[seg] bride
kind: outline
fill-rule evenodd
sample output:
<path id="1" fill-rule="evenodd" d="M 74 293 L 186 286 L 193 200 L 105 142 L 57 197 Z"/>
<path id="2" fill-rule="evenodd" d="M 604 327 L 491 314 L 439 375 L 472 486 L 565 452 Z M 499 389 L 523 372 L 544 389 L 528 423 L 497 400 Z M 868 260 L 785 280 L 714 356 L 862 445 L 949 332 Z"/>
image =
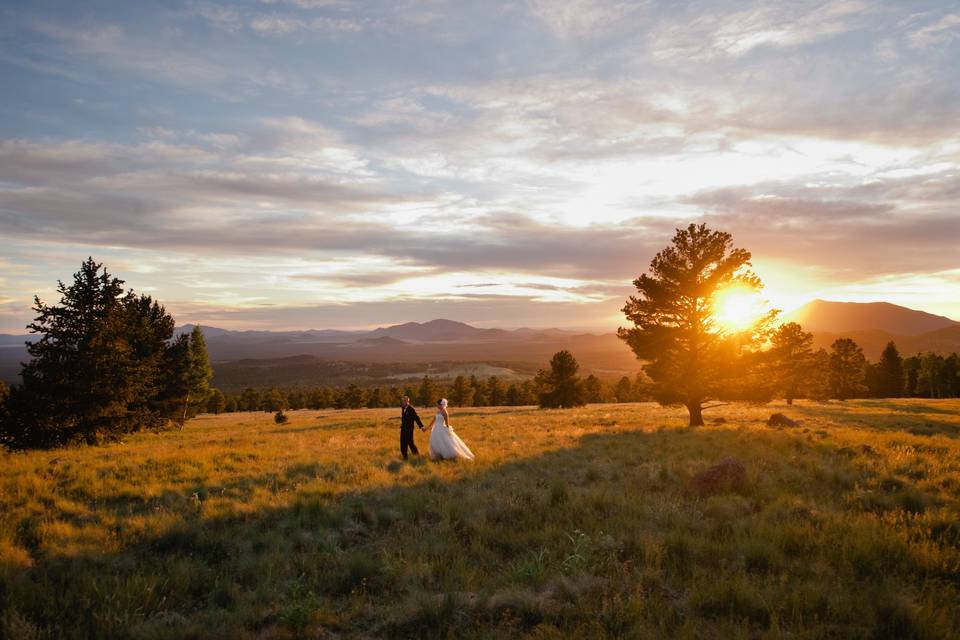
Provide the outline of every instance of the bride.
<path id="1" fill-rule="evenodd" d="M 469 460 L 474 460 L 474 455 L 464 442 L 456 435 L 449 423 L 449 415 L 447 409 L 447 399 L 441 399 L 437 404 L 439 409 L 428 427 L 432 429 L 429 442 L 430 457 L 432 460 L 453 459 L 463 458 Z"/>

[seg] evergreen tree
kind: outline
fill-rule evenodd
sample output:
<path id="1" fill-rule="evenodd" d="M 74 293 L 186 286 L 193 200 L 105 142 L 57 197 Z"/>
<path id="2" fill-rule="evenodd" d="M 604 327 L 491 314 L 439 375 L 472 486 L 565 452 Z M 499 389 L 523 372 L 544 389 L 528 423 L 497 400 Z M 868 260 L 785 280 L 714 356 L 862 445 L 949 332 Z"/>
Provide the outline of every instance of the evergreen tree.
<path id="1" fill-rule="evenodd" d="M 944 359 L 944 365 L 942 371 L 942 381 L 944 392 L 944 397 L 956 397 L 960 396 L 960 355 L 953 353 Z"/>
<path id="2" fill-rule="evenodd" d="M 400 404 L 401 393 L 398 387 L 392 385 L 387 392 L 385 400 L 386 404 L 383 406 L 392 407 L 398 407 Z"/>
<path id="3" fill-rule="evenodd" d="M 864 384 L 864 369 L 866 362 L 862 349 L 850 338 L 839 338 L 832 343 L 829 365 L 830 381 L 833 397 L 842 400 L 860 396 L 867 390 Z"/>
<path id="4" fill-rule="evenodd" d="M 416 398 L 417 403 L 423 407 L 429 406 L 435 403 L 439 398 L 436 386 L 429 376 L 424 376 L 417 391 Z"/>
<path id="5" fill-rule="evenodd" d="M 749 270 L 751 254 L 746 250 L 733 247 L 730 234 L 691 224 L 685 229 L 678 229 L 670 246 L 659 252 L 651 261 L 649 274 L 643 273 L 633 282 L 641 297 L 630 296 L 622 311 L 634 326 L 628 329 L 622 328 L 617 333 L 631 348 L 638 359 L 646 361 L 642 369 L 653 379 L 655 396 L 662 405 L 681 404 L 688 408 L 690 426 L 703 425 L 702 411 L 710 400 L 718 398 L 731 381 L 744 375 L 744 361 L 740 356 L 758 347 L 776 313 L 771 310 L 745 330 L 734 333 L 725 330 L 715 319 L 717 292 L 734 288 L 750 292 L 757 292 L 763 287 L 759 277 Z"/>
<path id="6" fill-rule="evenodd" d="M 209 395 L 207 410 L 209 412 L 218 415 L 226 411 L 227 405 L 227 399 L 221 390 L 214 388 Z"/>
<path id="7" fill-rule="evenodd" d="M 798 323 L 788 322 L 777 328 L 771 335 L 771 347 L 766 356 L 771 360 L 773 372 L 773 384 L 783 393 L 788 406 L 803 392 L 810 376 L 813 363 L 813 333 L 805 332 Z"/>
<path id="8" fill-rule="evenodd" d="M 830 379 L 830 355 L 825 349 L 821 348 L 814 353 L 812 359 L 812 363 L 811 375 L 808 381 L 806 393 L 807 397 L 818 402 L 824 402 L 830 398 L 832 391 Z"/>
<path id="9" fill-rule="evenodd" d="M 519 405 L 525 406 L 532 405 L 536 405 L 538 402 L 539 394 L 537 389 L 533 380 L 525 380 L 520 386 L 520 398 Z"/>
<path id="10" fill-rule="evenodd" d="M 621 403 L 632 402 L 633 400 L 633 387 L 630 380 L 627 376 L 623 376 L 617 383 L 614 392 L 617 402 Z"/>
<path id="11" fill-rule="evenodd" d="M 260 394 L 255 388 L 247 387 L 242 392 L 238 401 L 238 411 L 259 411 L 261 402 Z"/>
<path id="12" fill-rule="evenodd" d="M 632 385 L 633 401 L 639 402 L 650 401 L 654 399 L 653 394 L 654 385 L 648 376 L 643 371 L 639 371 L 636 375 Z"/>
<path id="13" fill-rule="evenodd" d="M 287 408 L 287 398 L 278 388 L 271 388 L 261 399 L 260 410 L 272 413 L 281 412 Z"/>
<path id="14" fill-rule="evenodd" d="M 186 394 L 184 398 L 181 425 L 190 417 L 194 416 L 201 408 L 206 406 L 210 391 L 210 383 L 213 377 L 213 371 L 209 361 L 209 357 L 201 327 L 197 325 L 192 328 L 189 340 L 187 368 L 184 381 Z"/>
<path id="15" fill-rule="evenodd" d="M 172 341 L 165 352 L 162 368 L 163 374 L 156 404 L 161 414 L 168 420 L 182 427 L 186 419 L 189 408 L 189 401 L 188 397 L 191 385 L 191 369 L 190 336 L 183 334 Z"/>
<path id="16" fill-rule="evenodd" d="M 873 398 L 878 398 L 882 397 L 880 390 L 880 367 L 879 362 L 875 364 L 867 361 L 864 366 L 864 384 L 866 388 L 866 397 Z"/>
<path id="17" fill-rule="evenodd" d="M 473 389 L 468 383 L 466 379 L 463 375 L 458 375 L 455 379 L 451 388 L 449 400 L 454 406 L 458 407 L 471 406 L 473 403 Z"/>
<path id="18" fill-rule="evenodd" d="M 877 396 L 885 398 L 897 398 L 903 395 L 905 379 L 904 374 L 903 359 L 900 355 L 894 342 L 889 341 L 883 351 L 877 370 Z"/>
<path id="19" fill-rule="evenodd" d="M 287 407 L 291 410 L 297 410 L 305 408 L 306 404 L 305 395 L 303 391 L 298 390 L 294 391 L 287 392 Z"/>
<path id="20" fill-rule="evenodd" d="M 110 275 L 102 265 L 89 258 L 75 275 L 71 286 L 58 281 L 59 304 L 50 306 L 35 297 L 36 319 L 27 327 L 40 338 L 26 344 L 31 359 L 21 370 L 21 384 L 16 387 L 8 401 L 8 414 L 0 428 L 0 438 L 12 446 L 21 448 L 55 446 L 77 441 L 93 443 L 144 427 L 158 425 L 162 418 L 156 407 L 161 364 L 167 349 L 165 342 L 172 335 L 173 321 L 163 308 L 147 296 L 123 295 L 122 281 Z"/>
<path id="21" fill-rule="evenodd" d="M 486 391 L 487 402 L 491 406 L 503 406 L 506 402 L 506 388 L 497 376 L 490 376 L 487 382 Z"/>
<path id="22" fill-rule="evenodd" d="M 321 387 L 313 390 L 308 394 L 306 407 L 315 410 L 333 407 L 335 403 L 334 394 L 330 388 L 326 387 Z"/>
<path id="23" fill-rule="evenodd" d="M 134 357 L 130 374 L 136 377 L 140 388 L 134 401 L 128 408 L 129 417 L 143 426 L 159 426 L 166 418 L 158 400 L 163 391 L 166 372 L 164 366 L 168 356 L 169 342 L 174 330 L 174 321 L 161 305 L 145 295 L 138 296 L 130 292 L 122 299 L 122 313 L 124 317 L 125 335 Z"/>
<path id="24" fill-rule="evenodd" d="M 8 417 L 8 410 L 7 405 L 10 394 L 10 388 L 4 381 L 0 380 L 0 432 L 3 432 L 2 425 L 6 424 Z M 4 444 L 2 438 L 0 438 L 0 445 Z"/>
<path id="25" fill-rule="evenodd" d="M 388 406 L 383 395 L 383 393 L 380 387 L 375 387 L 367 393 L 366 406 L 368 408 L 378 408 Z"/>
<path id="26" fill-rule="evenodd" d="M 604 400 L 604 391 L 602 382 L 595 375 L 591 374 L 583 381 L 583 395 L 585 403 L 602 403 Z"/>
<path id="27" fill-rule="evenodd" d="M 473 391 L 472 406 L 488 406 L 489 404 L 487 393 L 486 385 L 480 382 L 475 375 L 471 375 L 470 380 L 470 387 Z"/>
<path id="28" fill-rule="evenodd" d="M 903 365 L 904 371 L 904 395 L 908 397 L 916 397 L 918 394 L 918 382 L 920 367 L 920 357 L 919 354 L 916 356 L 912 356 L 904 359 Z"/>
<path id="29" fill-rule="evenodd" d="M 555 354 L 551 360 L 549 372 L 541 370 L 537 375 L 538 384 L 541 388 L 539 402 L 540 408 L 569 408 L 585 404 L 582 385 L 578 376 L 579 365 L 570 352 L 563 350 Z"/>
<path id="30" fill-rule="evenodd" d="M 922 397 L 933 398 L 940 398 L 944 397 L 944 381 L 943 371 L 945 366 L 945 362 L 944 358 L 933 352 L 926 352 L 920 356 L 920 363 L 917 381 L 917 394 Z"/>
<path id="31" fill-rule="evenodd" d="M 339 408 L 356 409 L 363 407 L 366 402 L 366 394 L 362 388 L 355 384 L 351 383 L 340 395 L 337 403 Z"/>
<path id="32" fill-rule="evenodd" d="M 517 406 L 522 405 L 522 391 L 520 387 L 517 383 L 512 383 L 507 387 L 505 403 L 508 406 Z"/>

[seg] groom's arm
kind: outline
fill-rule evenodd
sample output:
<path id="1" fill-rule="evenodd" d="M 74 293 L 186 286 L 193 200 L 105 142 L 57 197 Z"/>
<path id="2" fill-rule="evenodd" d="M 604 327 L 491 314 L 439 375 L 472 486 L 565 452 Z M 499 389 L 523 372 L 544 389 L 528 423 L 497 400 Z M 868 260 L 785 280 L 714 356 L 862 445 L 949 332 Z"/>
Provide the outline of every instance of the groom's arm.
<path id="1" fill-rule="evenodd" d="M 411 412 L 412 410 L 414 420 L 419 427 L 421 431 L 425 430 L 424 426 L 420 418 L 415 409 L 415 408 L 411 407 Z"/>

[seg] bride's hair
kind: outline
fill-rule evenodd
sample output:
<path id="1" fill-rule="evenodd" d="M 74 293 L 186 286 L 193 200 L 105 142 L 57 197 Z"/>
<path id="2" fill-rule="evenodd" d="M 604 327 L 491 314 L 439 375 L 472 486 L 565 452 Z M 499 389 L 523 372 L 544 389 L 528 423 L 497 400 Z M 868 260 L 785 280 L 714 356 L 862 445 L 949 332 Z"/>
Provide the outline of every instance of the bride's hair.
<path id="1" fill-rule="evenodd" d="M 442 407 L 446 407 L 448 404 L 448 402 L 446 398 L 441 398 L 437 403 L 438 405 Z"/>

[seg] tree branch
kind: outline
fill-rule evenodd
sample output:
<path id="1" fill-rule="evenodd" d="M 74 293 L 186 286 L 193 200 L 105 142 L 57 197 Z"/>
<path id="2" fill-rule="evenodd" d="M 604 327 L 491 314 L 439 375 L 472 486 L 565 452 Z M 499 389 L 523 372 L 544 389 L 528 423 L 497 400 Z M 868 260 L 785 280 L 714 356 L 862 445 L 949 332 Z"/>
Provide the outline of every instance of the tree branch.
<path id="1" fill-rule="evenodd" d="M 707 405 L 702 405 L 700 410 L 704 410 L 723 406 L 727 406 L 731 403 L 715 403 L 717 404 Z"/>

